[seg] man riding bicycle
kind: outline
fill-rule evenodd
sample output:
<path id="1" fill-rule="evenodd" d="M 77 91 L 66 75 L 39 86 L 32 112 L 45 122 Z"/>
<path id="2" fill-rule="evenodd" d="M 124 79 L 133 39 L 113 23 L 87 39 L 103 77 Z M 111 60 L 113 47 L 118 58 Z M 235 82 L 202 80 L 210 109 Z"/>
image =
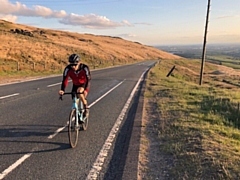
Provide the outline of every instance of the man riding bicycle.
<path id="1" fill-rule="evenodd" d="M 82 94 L 78 94 L 78 98 L 80 98 L 83 103 L 85 110 L 85 115 L 88 115 L 88 110 L 89 108 L 87 102 L 86 97 L 89 91 L 90 85 L 91 76 L 89 68 L 87 65 L 80 62 L 80 56 L 76 54 L 72 54 L 71 56 L 70 54 L 68 61 L 69 61 L 69 65 L 66 66 L 63 73 L 63 78 L 61 86 L 61 90 L 59 90 L 59 94 L 60 96 L 64 94 L 65 88 L 67 87 L 68 83 L 68 78 L 70 77 L 72 80 L 73 85 L 72 88 L 72 92 L 75 92 L 80 93 Z"/>

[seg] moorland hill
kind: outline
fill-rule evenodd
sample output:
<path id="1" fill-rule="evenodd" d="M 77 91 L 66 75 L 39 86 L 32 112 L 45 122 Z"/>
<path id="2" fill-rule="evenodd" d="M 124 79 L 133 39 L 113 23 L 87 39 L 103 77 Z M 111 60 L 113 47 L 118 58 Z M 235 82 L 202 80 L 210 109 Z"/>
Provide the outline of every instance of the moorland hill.
<path id="1" fill-rule="evenodd" d="M 40 28 L 19 24 L 12 23 L 4 20 L 0 20 L 0 38 L 1 42 L 0 47 L 0 64 L 2 64 L 0 71 L 6 71 L 11 70 L 12 66 L 5 66 L 11 62 L 17 62 L 22 63 L 21 70 L 28 65 L 33 63 L 40 64 L 48 63 L 52 66 L 61 66 L 59 64 L 66 65 L 68 56 L 72 53 L 78 53 L 82 58 L 85 61 L 94 68 L 112 65 L 132 63 L 144 60 L 163 59 L 179 59 L 180 57 L 166 52 L 153 47 L 141 44 L 137 42 L 132 42 L 118 37 L 104 36 L 89 34 L 82 34 L 71 32 Z M 36 69 L 40 66 L 36 65 Z"/>

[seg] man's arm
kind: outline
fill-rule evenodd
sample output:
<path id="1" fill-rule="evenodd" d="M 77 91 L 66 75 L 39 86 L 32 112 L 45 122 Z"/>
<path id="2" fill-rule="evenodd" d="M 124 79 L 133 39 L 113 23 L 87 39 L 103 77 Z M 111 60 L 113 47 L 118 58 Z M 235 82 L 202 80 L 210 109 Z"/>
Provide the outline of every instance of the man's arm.
<path id="1" fill-rule="evenodd" d="M 91 73 L 88 66 L 86 65 L 85 64 L 84 68 L 83 68 L 86 74 L 87 80 L 85 88 L 85 96 L 87 96 L 87 94 L 89 91 L 90 87 Z"/>
<path id="2" fill-rule="evenodd" d="M 89 68 L 86 64 L 84 68 L 86 75 L 86 76 L 89 82 L 91 79 L 91 73 Z"/>
<path id="3" fill-rule="evenodd" d="M 68 76 L 69 69 L 67 66 L 64 70 L 63 74 L 63 78 L 61 86 L 61 90 L 64 91 L 65 91 L 66 86 L 67 88 L 68 82 L 68 78 L 69 74 Z"/>

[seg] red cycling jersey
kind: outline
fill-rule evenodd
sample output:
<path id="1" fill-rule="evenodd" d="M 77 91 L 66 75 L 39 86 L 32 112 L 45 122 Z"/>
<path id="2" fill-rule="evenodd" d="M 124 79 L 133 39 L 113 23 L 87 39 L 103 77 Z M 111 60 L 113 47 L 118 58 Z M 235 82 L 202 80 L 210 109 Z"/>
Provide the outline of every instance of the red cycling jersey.
<path id="1" fill-rule="evenodd" d="M 75 71 L 71 68 L 71 65 L 68 65 L 64 70 L 63 74 L 63 78 L 62 82 L 61 89 L 62 90 L 64 91 L 68 84 L 68 78 L 70 77 L 72 80 L 73 85 L 78 86 L 84 85 L 85 89 L 89 90 L 88 89 L 89 81 L 91 78 L 90 71 L 88 66 L 84 64 L 80 64 L 78 69 L 79 70 Z"/>

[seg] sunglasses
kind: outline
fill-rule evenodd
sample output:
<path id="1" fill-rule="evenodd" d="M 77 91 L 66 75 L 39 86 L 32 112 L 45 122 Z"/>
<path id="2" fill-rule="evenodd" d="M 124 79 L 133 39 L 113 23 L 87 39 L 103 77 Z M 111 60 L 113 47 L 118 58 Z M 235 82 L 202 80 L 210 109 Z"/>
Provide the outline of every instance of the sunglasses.
<path id="1" fill-rule="evenodd" d="M 71 64 L 71 67 L 77 66 L 77 64 Z"/>

